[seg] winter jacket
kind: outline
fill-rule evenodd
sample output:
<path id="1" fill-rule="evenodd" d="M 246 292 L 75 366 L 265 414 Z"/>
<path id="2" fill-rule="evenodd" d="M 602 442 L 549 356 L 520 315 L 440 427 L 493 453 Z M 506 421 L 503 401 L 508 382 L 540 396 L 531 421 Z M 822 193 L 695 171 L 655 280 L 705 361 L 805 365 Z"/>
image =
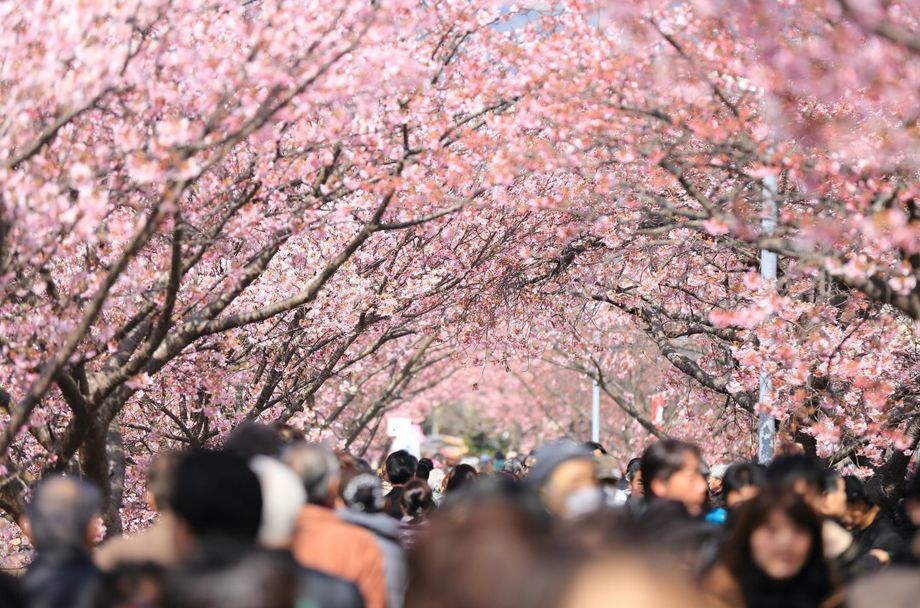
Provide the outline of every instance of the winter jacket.
<path id="1" fill-rule="evenodd" d="M 401 523 L 384 513 L 366 513 L 345 509 L 338 512 L 343 520 L 361 527 L 374 534 L 383 556 L 387 590 L 388 604 L 390 608 L 401 608 L 403 604 L 408 575 L 405 552 L 401 544 Z"/>
<path id="2" fill-rule="evenodd" d="M 293 539 L 292 552 L 295 558 L 301 565 L 350 581 L 356 585 L 364 598 L 366 608 L 385 608 L 387 604 L 387 590 L 382 553 L 373 534 L 360 527 L 345 521 L 332 510 L 318 505 L 306 504 L 302 509 L 298 518 Z"/>
<path id="3" fill-rule="evenodd" d="M 131 536 L 119 536 L 105 542 L 95 551 L 93 558 L 97 566 L 104 571 L 110 571 L 122 564 L 129 563 L 140 563 L 149 562 L 165 567 L 174 566 L 179 560 L 175 544 L 176 518 L 171 513 L 162 513 L 151 526 Z"/>
<path id="4" fill-rule="evenodd" d="M 30 601 L 29 608 L 88 608 L 92 606 L 101 577 L 100 571 L 96 568 L 87 552 L 79 548 L 60 548 L 56 549 L 40 551 L 26 572 L 22 580 L 22 585 Z"/>

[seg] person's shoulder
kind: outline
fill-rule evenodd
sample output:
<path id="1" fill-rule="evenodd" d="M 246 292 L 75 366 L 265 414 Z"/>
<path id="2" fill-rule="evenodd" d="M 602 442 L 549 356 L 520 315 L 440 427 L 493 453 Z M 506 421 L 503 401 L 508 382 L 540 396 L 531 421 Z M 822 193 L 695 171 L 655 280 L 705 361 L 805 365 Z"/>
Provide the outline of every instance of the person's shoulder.
<path id="1" fill-rule="evenodd" d="M 717 562 L 703 574 L 701 581 L 701 587 L 712 603 L 719 608 L 739 608 L 744 606 L 744 601 L 740 585 L 730 571 L 724 564 Z"/>
<path id="2" fill-rule="evenodd" d="M 920 568 L 894 566 L 883 571 L 856 580 L 850 587 L 847 594 L 847 606 L 853 608 L 875 608 L 881 606 L 895 608 L 916 606 L 920 595 Z"/>

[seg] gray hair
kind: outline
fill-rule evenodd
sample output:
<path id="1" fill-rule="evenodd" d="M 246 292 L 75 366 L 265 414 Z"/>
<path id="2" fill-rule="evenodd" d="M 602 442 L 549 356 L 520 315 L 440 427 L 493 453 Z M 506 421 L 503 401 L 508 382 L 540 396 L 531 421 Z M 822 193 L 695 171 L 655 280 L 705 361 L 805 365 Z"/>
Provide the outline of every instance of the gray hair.
<path id="1" fill-rule="evenodd" d="M 340 479 L 340 473 L 338 460 L 332 450 L 321 444 L 298 443 L 289 447 L 284 453 L 283 462 L 288 465 L 301 480 L 306 491 L 308 503 L 313 504 L 331 505 L 334 497 L 331 493 L 331 485 Z"/>
<path id="2" fill-rule="evenodd" d="M 58 475 L 54 475 L 43 480 L 34 488 L 31 500 L 25 511 L 31 531 L 31 540 L 37 551 L 66 547 L 83 547 L 86 543 L 87 533 L 92 520 L 101 513 L 102 498 L 100 491 L 93 485 L 77 478 Z"/>
<path id="3" fill-rule="evenodd" d="M 347 483 L 342 492 L 342 496 L 348 508 L 354 511 L 374 513 L 384 510 L 385 502 L 380 479 L 375 475 L 368 473 L 363 473 L 353 478 Z"/>

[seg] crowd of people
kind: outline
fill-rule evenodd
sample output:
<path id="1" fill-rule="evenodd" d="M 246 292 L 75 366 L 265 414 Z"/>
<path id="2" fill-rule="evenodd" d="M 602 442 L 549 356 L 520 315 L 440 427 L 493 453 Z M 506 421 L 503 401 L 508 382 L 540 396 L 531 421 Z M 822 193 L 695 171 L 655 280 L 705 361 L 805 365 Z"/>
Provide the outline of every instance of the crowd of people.
<path id="1" fill-rule="evenodd" d="M 20 525 L 35 549 L 35 558 L 21 577 L 0 576 L 0 608 L 432 608 L 577 608 L 618 607 L 813 608 L 834 606 L 892 608 L 920 606 L 920 479 L 914 474 L 898 502 L 876 500 L 857 477 L 844 476 L 802 453 L 780 455 L 767 467 L 749 462 L 708 466 L 697 446 L 672 439 L 657 441 L 623 468 L 598 444 L 581 444 L 566 440 L 549 443 L 522 459 L 497 456 L 484 467 L 419 459 L 404 451 L 393 452 L 376 471 L 364 460 L 292 437 L 270 425 L 246 424 L 233 431 L 220 450 L 162 454 L 148 468 L 148 501 L 158 514 L 150 528 L 94 546 L 102 503 L 101 490 L 75 476 L 46 477 L 34 489 Z"/>

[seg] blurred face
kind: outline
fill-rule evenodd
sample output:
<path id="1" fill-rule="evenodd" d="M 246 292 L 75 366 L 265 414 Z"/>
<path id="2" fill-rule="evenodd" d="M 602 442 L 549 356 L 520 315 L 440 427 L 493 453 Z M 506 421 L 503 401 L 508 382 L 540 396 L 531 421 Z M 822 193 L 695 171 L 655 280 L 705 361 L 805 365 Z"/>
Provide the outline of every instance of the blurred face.
<path id="1" fill-rule="evenodd" d="M 775 580 L 787 580 L 799 573 L 804 566 L 811 550 L 812 539 L 808 531 L 798 525 L 783 512 L 776 510 L 771 513 L 765 522 L 752 533 L 750 541 L 752 561 L 765 573 Z"/>
<path id="2" fill-rule="evenodd" d="M 860 530 L 868 526 L 872 521 L 871 513 L 872 509 L 871 507 L 862 503 L 853 504 L 847 505 L 842 520 L 843 526 L 852 531 Z"/>
<path id="3" fill-rule="evenodd" d="M 597 484 L 594 461 L 587 459 L 576 459 L 564 462 L 555 469 L 547 482 L 543 487 L 541 491 L 544 502 L 547 508 L 553 513 L 564 517 L 570 515 L 569 499 L 578 493 L 586 490 L 597 489 Z"/>
<path id="4" fill-rule="evenodd" d="M 708 481 L 708 486 L 709 492 L 713 494 L 717 494 L 722 491 L 722 487 L 723 483 L 721 478 L 710 477 Z"/>
<path id="5" fill-rule="evenodd" d="M 819 514 L 826 517 L 842 520 L 846 516 L 847 507 L 845 485 L 843 478 L 837 478 L 835 486 L 828 491 L 822 494 L 819 505 Z"/>
<path id="6" fill-rule="evenodd" d="M 905 507 L 907 515 L 915 526 L 920 526 L 920 499 L 910 499 L 905 502 Z M 917 533 L 911 545 L 911 551 L 915 557 L 920 558 L 920 533 Z"/>
<path id="7" fill-rule="evenodd" d="M 634 474 L 629 483 L 630 490 L 632 495 L 638 497 L 643 495 L 644 490 L 641 471 L 637 470 Z"/>
<path id="8" fill-rule="evenodd" d="M 755 498 L 759 492 L 759 488 L 754 485 L 748 485 L 737 490 L 729 491 L 725 498 L 725 504 L 729 509 L 733 509 L 743 503 Z"/>
<path id="9" fill-rule="evenodd" d="M 905 506 L 906 512 L 912 523 L 916 526 L 920 527 L 920 499 L 910 499 L 906 501 Z"/>
<path id="10" fill-rule="evenodd" d="M 686 581 L 667 573 L 656 571 L 652 566 L 627 555 L 589 562 L 576 573 L 561 604 L 562 608 L 596 608 L 606 606 L 625 606 L 631 608 L 659 608 L 663 606 L 679 606 L 683 608 L 700 608 L 708 605 L 695 588 L 688 585 Z"/>
<path id="11" fill-rule="evenodd" d="M 700 514 L 705 501 L 708 488 L 707 483 L 700 470 L 700 460 L 694 453 L 687 453 L 684 457 L 683 467 L 666 480 L 652 479 L 652 490 L 656 497 L 682 502 L 691 514 L 695 516 Z"/>

